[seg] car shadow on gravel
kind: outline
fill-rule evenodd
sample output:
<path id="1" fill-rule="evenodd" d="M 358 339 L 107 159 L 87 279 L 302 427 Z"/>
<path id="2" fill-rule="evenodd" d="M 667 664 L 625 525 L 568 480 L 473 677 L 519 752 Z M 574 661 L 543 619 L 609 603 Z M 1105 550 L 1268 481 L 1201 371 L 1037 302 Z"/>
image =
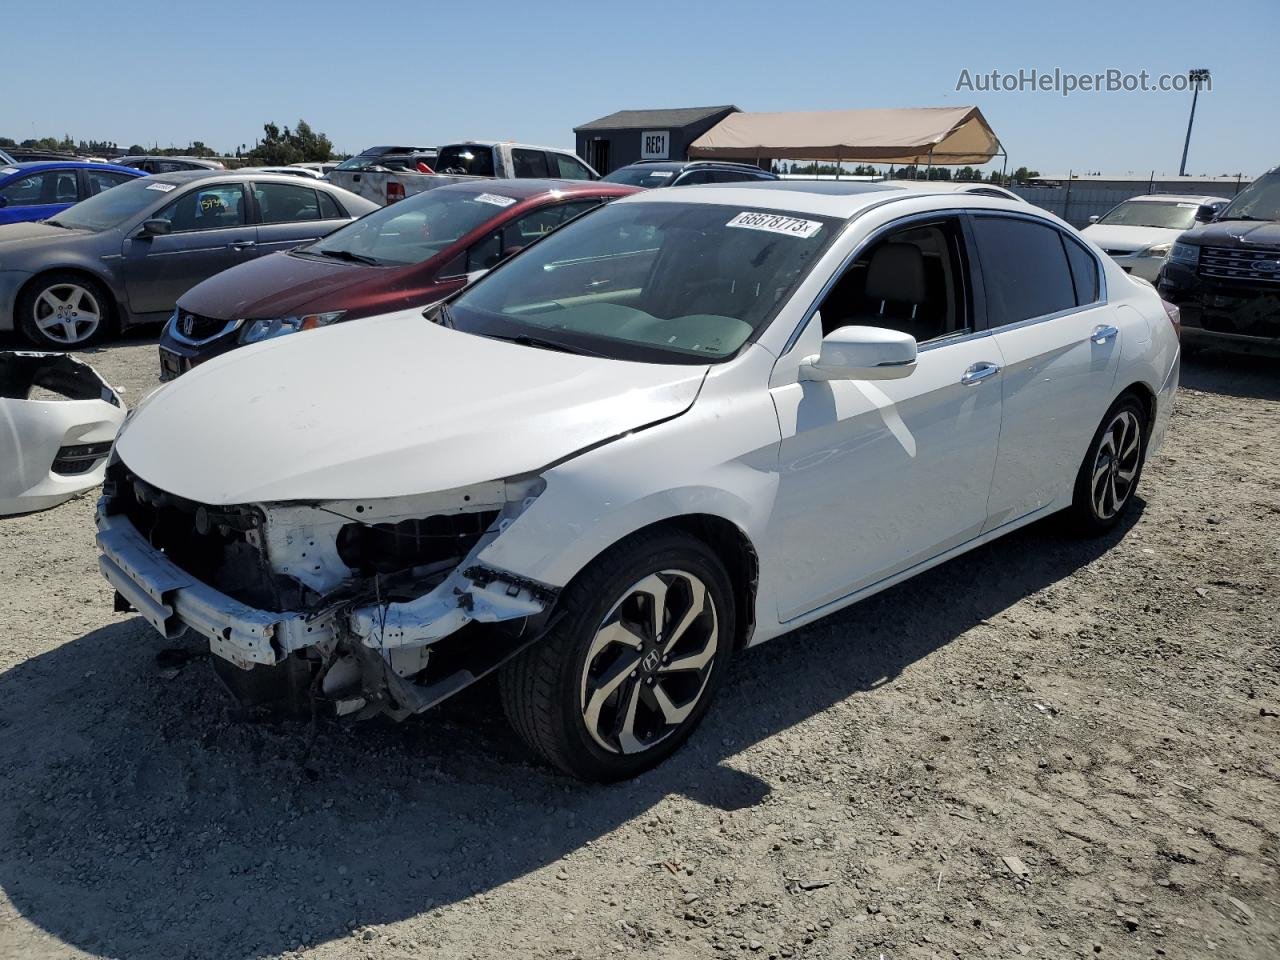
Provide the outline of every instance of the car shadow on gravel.
<path id="1" fill-rule="evenodd" d="M 492 685 L 481 684 L 423 718 L 403 724 L 319 722 L 309 753 L 305 721 L 247 722 L 234 718 L 206 663 L 155 658 L 162 645 L 136 616 L 92 632 L 0 674 L 0 886 L 23 916 L 54 936 L 85 951 L 137 960 L 258 956 L 345 937 L 353 928 L 410 918 L 556 864 L 561 857 L 615 831 L 641 830 L 640 818 L 669 793 L 725 810 L 758 804 L 771 785 L 734 767 L 734 755 L 851 697 L 876 689 L 971 628 L 1089 563 L 1118 541 L 1138 516 L 1135 509 L 1124 527 L 1097 541 L 1070 540 L 1043 522 L 975 551 L 792 635 L 738 656 L 714 709 L 689 744 L 661 767 L 629 783 L 606 787 L 580 785 L 532 763 L 503 722 Z M 661 841 L 645 839 L 643 847 L 660 857 Z"/>
<path id="2" fill-rule="evenodd" d="M 1206 349 L 1192 357 L 1184 357 L 1181 369 L 1181 385 L 1186 388 L 1227 396 L 1280 402 L 1280 357 L 1229 353 Z"/>

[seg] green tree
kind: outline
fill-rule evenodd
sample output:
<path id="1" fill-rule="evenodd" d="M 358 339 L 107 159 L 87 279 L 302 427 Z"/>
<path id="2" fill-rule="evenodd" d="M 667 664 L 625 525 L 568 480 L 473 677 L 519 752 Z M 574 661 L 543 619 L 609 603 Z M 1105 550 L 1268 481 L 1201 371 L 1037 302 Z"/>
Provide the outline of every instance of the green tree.
<path id="1" fill-rule="evenodd" d="M 296 129 L 282 128 L 273 122 L 264 123 L 264 137 L 243 157 L 250 165 L 286 165 L 299 162 L 328 160 L 332 153 L 332 144 L 328 137 L 313 130 L 305 120 L 299 120 Z"/>

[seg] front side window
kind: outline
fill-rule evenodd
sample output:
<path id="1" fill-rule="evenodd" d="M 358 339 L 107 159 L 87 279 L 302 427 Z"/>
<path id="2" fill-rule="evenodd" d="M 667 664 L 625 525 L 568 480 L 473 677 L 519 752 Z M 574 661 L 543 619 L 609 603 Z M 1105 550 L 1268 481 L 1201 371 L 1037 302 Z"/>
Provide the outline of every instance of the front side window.
<path id="1" fill-rule="evenodd" d="M 1061 232 L 1054 227 L 1029 220 L 975 215 L 973 225 L 983 271 L 990 326 L 994 327 L 1023 321 L 1073 308 L 1077 305 L 1076 292 Z"/>
<path id="2" fill-rule="evenodd" d="M 122 173 L 98 170 L 87 170 L 86 175 L 89 182 L 91 196 L 137 178 Z"/>
<path id="3" fill-rule="evenodd" d="M 1118 205 L 1097 221 L 1097 225 L 1148 227 L 1168 229 L 1186 230 L 1194 226 L 1194 218 L 1199 205 L 1192 202 L 1143 201 L 1129 200 Z"/>
<path id="4" fill-rule="evenodd" d="M 515 178 L 547 178 L 549 173 L 545 154 L 541 151 L 516 148 L 512 150 L 512 156 Z"/>
<path id="5" fill-rule="evenodd" d="M 0 190 L 0 194 L 7 202 L 7 206 L 26 206 L 61 203 L 75 203 L 77 195 L 76 171 L 58 170 L 46 170 L 12 181 Z"/>
<path id="6" fill-rule="evenodd" d="M 912 225 L 887 234 L 858 255 L 819 305 L 824 336 L 840 327 L 853 325 L 880 327 L 908 333 L 921 344 L 970 331 L 967 272 L 961 229 L 958 218 L 950 217 L 935 222 Z"/>
<path id="7" fill-rule="evenodd" d="M 180 232 L 217 229 L 242 226 L 248 222 L 245 213 L 244 194 L 240 184 L 226 184 L 199 188 L 189 191 L 169 204 L 156 214 L 155 218 L 170 221 L 172 232 Z"/>
<path id="8" fill-rule="evenodd" d="M 438 173 L 454 175 L 463 175 L 487 177 L 495 177 L 495 173 L 492 148 L 485 146 L 461 144 L 442 147 L 438 153 L 435 168 Z"/>
<path id="9" fill-rule="evenodd" d="M 515 198 L 503 196 L 496 190 L 463 189 L 451 186 L 421 193 L 375 211 L 304 248 L 304 253 L 369 260 L 379 264 L 410 264 L 423 262 L 440 253 L 472 231 L 501 215 L 503 210 L 517 202 Z"/>
<path id="10" fill-rule="evenodd" d="M 286 223 L 317 220 L 321 218 L 319 203 L 316 190 L 308 187 L 279 183 L 255 183 L 254 192 L 258 203 L 262 224 Z"/>
<path id="11" fill-rule="evenodd" d="M 553 163 L 555 168 L 553 175 L 563 179 L 589 180 L 593 179 L 591 171 L 580 161 L 576 158 L 565 154 L 551 153 L 549 157 Z"/>
<path id="12" fill-rule="evenodd" d="M 839 221 L 824 217 L 705 204 L 613 203 L 560 229 L 474 286 L 451 304 L 446 320 L 460 330 L 500 338 L 552 340 L 567 349 L 619 358 L 678 363 L 699 363 L 727 359 L 771 320 L 832 239 Z"/>

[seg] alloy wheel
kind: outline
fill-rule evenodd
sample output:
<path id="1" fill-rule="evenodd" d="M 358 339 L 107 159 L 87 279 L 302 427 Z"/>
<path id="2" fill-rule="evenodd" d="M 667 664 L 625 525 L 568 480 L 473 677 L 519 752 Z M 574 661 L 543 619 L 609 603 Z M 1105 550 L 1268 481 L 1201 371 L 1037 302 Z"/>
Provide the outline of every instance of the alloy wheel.
<path id="1" fill-rule="evenodd" d="M 97 330 L 102 320 L 102 307 L 94 293 L 85 287 L 74 283 L 56 283 L 44 289 L 34 300 L 33 320 L 36 327 L 44 337 L 60 345 L 73 346 L 88 340 Z"/>
<path id="2" fill-rule="evenodd" d="M 1090 486 L 1091 500 L 1095 514 L 1100 520 L 1109 520 L 1121 510 L 1131 494 L 1140 464 L 1142 451 L 1141 428 L 1137 417 L 1132 410 L 1123 409 L 1117 412 L 1106 428 L 1094 459 Z"/>
<path id="3" fill-rule="evenodd" d="M 599 625 L 587 651 L 580 681 L 580 707 L 586 730 L 598 745 L 611 753 L 634 754 L 648 750 L 672 735 L 693 713 L 707 687 L 718 645 L 719 621 L 714 600 L 702 579 L 687 571 L 668 569 L 646 576 L 628 588 Z"/>

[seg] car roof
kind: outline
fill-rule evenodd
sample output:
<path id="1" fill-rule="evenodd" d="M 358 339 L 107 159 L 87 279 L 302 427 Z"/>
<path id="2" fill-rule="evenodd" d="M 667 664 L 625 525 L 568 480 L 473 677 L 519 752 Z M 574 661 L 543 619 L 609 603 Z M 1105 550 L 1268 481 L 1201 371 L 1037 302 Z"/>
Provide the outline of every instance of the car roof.
<path id="1" fill-rule="evenodd" d="M 643 192 L 642 188 L 602 181 L 576 180 L 544 178 L 521 178 L 517 179 L 486 179 L 449 184 L 435 189 L 429 192 L 445 191 L 467 193 L 496 193 L 522 200 L 555 193 L 567 195 L 615 196 L 619 197 L 635 193 Z"/>
<path id="2" fill-rule="evenodd" d="M 128 173 L 135 176 L 145 175 L 142 172 L 133 168 L 116 164 L 90 161 L 68 161 L 26 161 L 18 162 L 12 165 L 16 169 L 22 172 L 36 172 L 46 169 L 94 169 Z"/>
<path id="3" fill-rule="evenodd" d="M 620 198 L 617 203 L 649 202 L 711 204 L 726 206 L 742 206 L 749 209 L 771 209 L 848 219 L 866 209 L 886 202 L 926 197 L 951 209 L 958 209 L 970 204 L 984 208 L 1023 213 L 1030 211 L 1049 220 L 1057 220 L 1052 214 L 1035 208 L 1023 201 L 996 196 L 911 188 L 874 182 L 816 181 L 766 181 L 686 186 L 670 190 L 643 191 L 641 195 Z"/>
<path id="4" fill-rule="evenodd" d="M 1147 202 L 1193 202 L 1199 204 L 1206 204 L 1220 202 L 1228 202 L 1230 198 L 1217 196 L 1195 195 L 1163 194 L 1152 194 L 1126 198 L 1130 201 Z"/>
<path id="5" fill-rule="evenodd" d="M 323 186 L 329 189 L 347 193 L 340 188 L 323 180 L 311 179 L 303 180 L 295 174 L 274 173 L 260 170 L 248 169 L 241 171 L 201 169 L 178 171 L 152 175 L 148 178 L 149 182 L 168 183 L 179 185 L 210 179 L 216 179 L 226 182 L 237 182 L 258 181 L 297 184 L 301 183 L 307 186 Z"/>

